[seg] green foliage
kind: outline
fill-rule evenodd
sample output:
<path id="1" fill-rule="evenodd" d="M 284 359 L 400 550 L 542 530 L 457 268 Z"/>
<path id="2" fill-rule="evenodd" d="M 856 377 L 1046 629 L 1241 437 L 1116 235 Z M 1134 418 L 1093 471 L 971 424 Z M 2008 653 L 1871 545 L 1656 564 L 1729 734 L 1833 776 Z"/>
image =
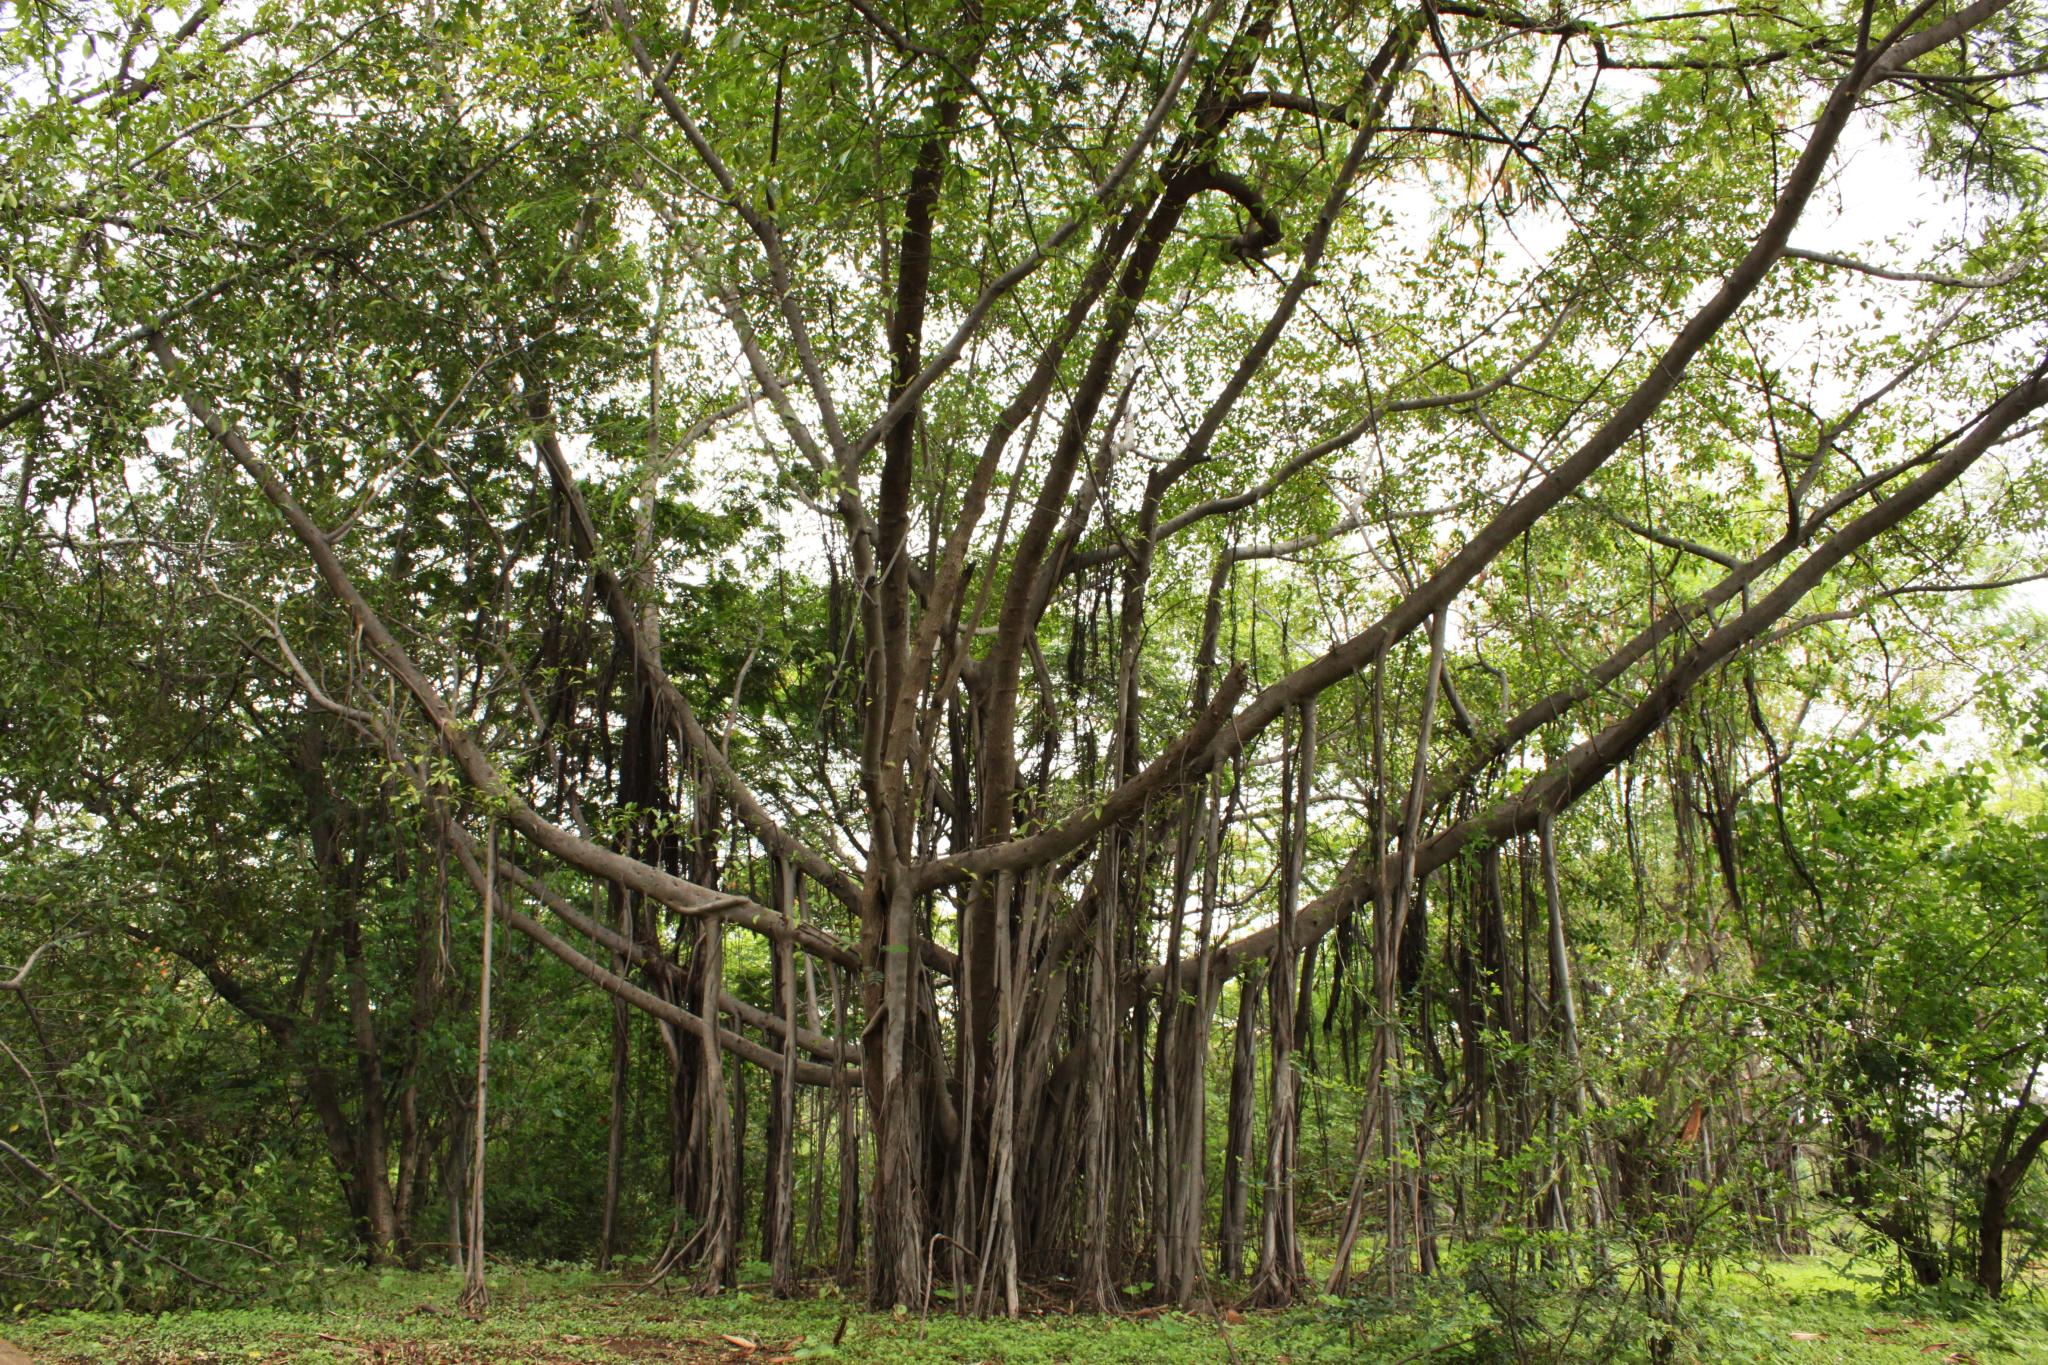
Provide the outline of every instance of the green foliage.
<path id="1" fill-rule="evenodd" d="M 5 1270 L 9 1292 L 41 1302 L 147 1311 L 232 1296 L 279 1297 L 303 1285 L 317 1263 L 302 1254 L 300 1235 L 316 1244 L 323 1234 L 321 1200 L 291 1216 L 295 1187 L 319 1174 L 302 1165 L 271 1129 L 270 1116 L 285 1098 L 246 1053 L 224 1071 L 238 1040 L 222 1034 L 190 977 L 167 979 L 135 961 L 92 981 L 89 989 L 121 998 L 124 1006 L 95 1037 L 28 1040 L 7 1029 L 31 1056 L 61 1056 L 64 1063 L 36 1079 L 18 1054 L 10 1057 L 28 1084 L 8 1087 L 0 1121 L 10 1160 L 32 1176 L 15 1187 L 34 1196 L 16 1204 Z"/>
<path id="2" fill-rule="evenodd" d="M 1788 804 L 1782 827 L 1759 813 L 1749 821 L 1758 973 L 1779 1027 L 1815 1030 L 1820 1040 L 1808 1075 L 1851 1148 L 1838 1190 L 1868 1226 L 1899 1244 L 1902 1274 L 1972 1273 L 1984 1175 L 2013 1157 L 2015 1133 L 2033 1127 L 2041 1038 L 2039 1004 L 2048 988 L 2048 886 L 2041 874 L 2048 824 L 2038 812 L 2004 809 L 1992 801 L 1992 771 L 1983 764 L 1928 763 L 1925 732 L 1913 725 L 1794 756 L 1787 769 Z M 2036 1205 L 2022 1203 L 2009 1224 L 2021 1266 L 2038 1254 L 2043 1230 Z"/>

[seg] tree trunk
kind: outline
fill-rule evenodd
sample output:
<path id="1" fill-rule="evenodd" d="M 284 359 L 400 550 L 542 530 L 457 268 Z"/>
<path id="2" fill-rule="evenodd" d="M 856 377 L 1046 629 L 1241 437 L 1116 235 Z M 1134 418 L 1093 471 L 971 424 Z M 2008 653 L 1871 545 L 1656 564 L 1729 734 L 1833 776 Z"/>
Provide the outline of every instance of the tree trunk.
<path id="1" fill-rule="evenodd" d="M 1239 977 L 1238 1009 L 1235 1024 L 1223 1168 L 1222 1207 L 1219 1231 L 1218 1273 L 1225 1280 L 1240 1281 L 1244 1275 L 1249 1182 L 1246 1171 L 1250 1160 L 1256 1104 L 1256 1044 L 1258 1001 L 1262 993 L 1263 975 L 1253 969 Z"/>
<path id="2" fill-rule="evenodd" d="M 797 1056 L 797 1022 L 794 948 L 788 943 L 773 944 L 771 962 L 774 972 L 774 997 L 784 1024 L 783 1071 L 773 1079 L 770 1098 L 762 1225 L 763 1256 L 771 1265 L 771 1292 L 780 1299 L 794 1296 L 797 1287 L 793 1260 L 794 1208 L 795 1076 Z M 794 914 L 793 867 L 778 857 L 771 864 L 776 889 L 775 904 L 787 914 Z"/>
<path id="3" fill-rule="evenodd" d="M 863 1239 L 862 1224 L 862 1182 L 856 1106 L 851 1086 L 842 1067 L 835 1079 L 832 1098 L 836 1109 L 835 1124 L 838 1140 L 838 1167 L 835 1250 L 835 1277 L 842 1287 L 851 1288 L 858 1276 Z M 833 967 L 830 971 L 834 1036 L 843 1039 L 847 1036 L 846 990 L 840 969 Z"/>
<path id="4" fill-rule="evenodd" d="M 1305 1272 L 1297 1236 L 1293 1181 L 1299 1122 L 1299 1083 L 1294 1060 L 1298 950 L 1294 932 L 1308 831 L 1308 806 L 1313 792 L 1316 740 L 1316 714 L 1313 700 L 1302 704 L 1300 732 L 1290 768 L 1283 767 L 1283 786 L 1287 788 L 1279 891 L 1278 936 L 1268 979 L 1272 1054 L 1269 1094 L 1265 1180 L 1258 1265 L 1254 1275 L 1253 1300 L 1262 1306 L 1281 1306 L 1293 1302 Z"/>
<path id="5" fill-rule="evenodd" d="M 734 1286 L 737 1274 L 736 1163 L 733 1145 L 735 1121 L 731 1112 L 723 1058 L 714 1029 L 699 1042 L 697 1130 L 701 1136 L 704 1160 L 703 1222 L 698 1231 L 700 1282 L 709 1293 Z M 723 925 L 713 919 L 700 925 L 697 952 L 702 964 L 702 1018 L 716 1022 L 723 979 Z"/>
<path id="6" fill-rule="evenodd" d="M 1976 1281 L 1989 1297 L 2001 1298 L 2005 1284 L 2005 1239 L 2012 1199 L 2044 1146 L 2048 1146 L 2048 1117 L 2041 1120 L 2014 1149 L 2012 1144 L 2023 1116 L 2028 1112 L 2034 1079 L 2031 1075 L 2016 1107 L 2009 1113 L 1991 1170 L 1986 1174 L 1979 1211 Z"/>
<path id="7" fill-rule="evenodd" d="M 458 1306 L 472 1318 L 482 1318 L 490 1302 L 485 1275 L 484 1211 L 488 1068 L 493 944 L 495 910 L 496 840 L 494 829 L 487 836 L 482 911 L 481 959 L 479 972 L 478 1055 L 474 1097 L 474 1143 L 471 1158 L 466 1245 L 466 1274 Z"/>

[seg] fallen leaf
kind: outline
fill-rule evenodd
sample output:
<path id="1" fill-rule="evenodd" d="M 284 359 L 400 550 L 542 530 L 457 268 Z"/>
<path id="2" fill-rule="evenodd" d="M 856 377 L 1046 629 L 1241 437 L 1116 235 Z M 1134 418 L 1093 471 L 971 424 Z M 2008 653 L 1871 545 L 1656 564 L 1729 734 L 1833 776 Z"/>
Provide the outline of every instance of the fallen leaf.
<path id="1" fill-rule="evenodd" d="M 752 1352 L 759 1349 L 758 1343 L 744 1337 L 730 1334 L 721 1334 L 721 1339 L 728 1344 L 745 1352 Z"/>
<path id="2" fill-rule="evenodd" d="M 1823 1341 L 1827 1339 L 1826 1334 L 1809 1332 L 1793 1332 L 1789 1334 L 1789 1340 L 1801 1342 Z"/>

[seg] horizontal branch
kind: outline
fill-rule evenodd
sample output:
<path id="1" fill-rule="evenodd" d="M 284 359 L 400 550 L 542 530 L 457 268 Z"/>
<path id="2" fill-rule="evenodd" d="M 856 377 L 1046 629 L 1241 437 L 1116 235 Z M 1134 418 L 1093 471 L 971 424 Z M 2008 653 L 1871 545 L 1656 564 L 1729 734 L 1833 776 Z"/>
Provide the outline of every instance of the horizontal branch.
<path id="1" fill-rule="evenodd" d="M 1245 665 L 1239 664 L 1224 678 L 1211 705 L 1193 726 L 1159 754 L 1153 761 L 1096 804 L 1051 827 L 1001 843 L 968 850 L 922 864 L 918 870 L 918 889 L 926 890 L 980 876 L 1041 866 L 1061 857 L 1138 812 L 1153 795 L 1186 778 L 1189 760 L 1208 744 L 1227 721 L 1246 683 Z"/>
<path id="2" fill-rule="evenodd" d="M 503 896 L 488 895 L 486 873 L 477 861 L 468 837 L 451 839 L 451 845 L 466 876 L 486 903 L 495 903 L 501 920 L 533 941 L 594 985 L 658 1020 L 676 1026 L 701 1039 L 713 1037 L 713 1025 L 700 1016 L 653 993 L 597 963 L 531 917 L 513 908 Z M 721 1026 L 715 1030 L 716 1041 L 723 1050 L 780 1075 L 790 1063 L 783 1055 L 738 1032 Z M 799 1083 L 830 1087 L 843 1082 L 857 1086 L 859 1073 L 844 1074 L 829 1066 L 797 1061 L 793 1075 Z M 453 821 L 443 822 L 453 830 Z"/>
<path id="3" fill-rule="evenodd" d="M 2022 272 L 2022 264 L 2017 264 L 1996 276 L 1975 277 L 1882 267 L 1845 256 L 1797 247 L 1787 247 L 1785 255 L 1792 258 L 1843 269 L 1890 281 L 1928 283 L 1946 287 L 1975 290 L 1992 288 L 2011 282 Z"/>

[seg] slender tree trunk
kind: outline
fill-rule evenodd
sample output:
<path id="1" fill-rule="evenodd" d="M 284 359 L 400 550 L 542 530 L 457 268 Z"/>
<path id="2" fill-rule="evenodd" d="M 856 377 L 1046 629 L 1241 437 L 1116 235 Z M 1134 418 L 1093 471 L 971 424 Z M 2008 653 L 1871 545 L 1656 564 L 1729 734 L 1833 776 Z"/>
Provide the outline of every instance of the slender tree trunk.
<path id="1" fill-rule="evenodd" d="M 990 1172 L 985 1233 L 977 1274 L 976 1311 L 986 1311 L 989 1277 L 999 1277 L 1006 1315 L 1015 1318 L 1021 1306 L 1018 1278 L 1018 1235 L 1014 1195 L 1016 1182 L 1018 1102 L 1017 1068 L 1025 975 L 1019 970 L 1019 959 L 1028 961 L 1035 936 L 1035 884 L 1026 884 L 1021 915 L 1012 916 L 1018 889 L 1014 875 L 1006 871 L 998 876 L 993 905 L 993 1008 L 995 1012 L 993 1097 L 988 1145 Z M 1022 932 L 1013 929 L 1013 917 L 1023 920 Z"/>
<path id="2" fill-rule="evenodd" d="M 1299 1083 L 1294 1056 L 1296 1012 L 1295 988 L 1298 959 L 1294 930 L 1308 834 L 1308 811 L 1314 788 L 1316 745 L 1316 711 L 1313 699 L 1302 704 L 1300 732 L 1293 762 L 1288 828 L 1284 833 L 1278 919 L 1279 931 L 1269 980 L 1272 1050 L 1265 1181 L 1259 1260 L 1253 1283 L 1253 1300 L 1264 1306 L 1282 1306 L 1295 1299 L 1305 1272 L 1297 1235 L 1293 1180 L 1299 1125 Z"/>
<path id="3" fill-rule="evenodd" d="M 481 1318 L 488 1308 L 489 1296 L 485 1275 L 484 1211 L 489 1042 L 495 898 L 496 838 L 494 829 L 487 834 L 482 913 L 481 958 L 479 973 L 478 1056 L 474 1096 L 474 1144 L 470 1160 L 465 1282 L 458 1304 L 470 1317 Z"/>
<path id="4" fill-rule="evenodd" d="M 1116 942 L 1119 889 L 1122 877 L 1119 836 L 1112 834 L 1108 841 L 1107 864 L 1102 875 L 1093 952 L 1088 969 L 1089 993 L 1087 1024 L 1087 1082 L 1082 1137 L 1085 1178 L 1085 1214 L 1079 1291 L 1082 1302 L 1102 1312 L 1113 1312 L 1120 1303 L 1113 1260 L 1118 1235 L 1112 1221 L 1117 1149 L 1113 1130 L 1117 1093 L 1116 1060 L 1119 1012 L 1117 999 Z"/>
<path id="5" fill-rule="evenodd" d="M 1573 1117 L 1583 1130 L 1588 1112 L 1588 1087 L 1580 1055 L 1578 1021 L 1554 839 L 1554 816 L 1546 810 L 1539 819 L 1538 833 L 1547 911 L 1555 1018 L 1570 1079 L 1567 1095 Z M 1587 1161 L 1585 1180 L 1587 1226 L 1597 1228 L 1603 1221 L 1600 1191 L 1590 1132 L 1582 1132 L 1581 1140 Z"/>
<path id="6" fill-rule="evenodd" d="M 748 1091 L 749 1068 L 745 1063 L 735 1061 L 728 1069 L 728 1079 L 731 1092 L 730 1110 L 732 1129 L 729 1149 L 731 1166 L 728 1187 L 731 1207 L 730 1218 L 732 1253 L 735 1281 L 749 1209 L 748 1162 L 748 1131 L 751 1113 Z"/>
<path id="7" fill-rule="evenodd" d="M 1302 1263 L 1295 1233 L 1295 1213 L 1292 1182 L 1298 1121 L 1298 1079 L 1294 1069 L 1292 1027 L 1287 984 L 1292 975 L 1291 961 L 1277 962 L 1269 980 L 1275 981 L 1270 1000 L 1272 1055 L 1268 1106 L 1264 1188 L 1261 1209 L 1259 1256 L 1253 1279 L 1253 1299 L 1262 1307 L 1278 1307 L 1292 1302 L 1298 1290 Z"/>
<path id="8" fill-rule="evenodd" d="M 705 1151 L 704 1221 L 700 1228 L 700 1282 L 708 1292 L 716 1293 L 737 1283 L 737 1163 L 733 1145 L 735 1129 L 723 1056 L 714 1034 L 723 984 L 723 924 L 711 919 L 699 927 L 698 953 L 703 963 L 702 996 L 703 1017 L 714 1023 L 714 1030 L 699 1042 L 699 1127 Z"/>
<path id="9" fill-rule="evenodd" d="M 771 1265 L 771 1292 L 780 1299 L 794 1296 L 797 1287 L 793 1256 L 795 1187 L 794 1183 L 795 1099 L 798 1024 L 793 946 L 785 941 L 773 944 L 772 961 L 775 973 L 775 995 L 784 1024 L 783 1071 L 774 1078 L 770 1099 L 770 1121 L 762 1223 L 764 1256 Z M 793 866 L 778 857 L 772 863 L 778 908 L 794 916 Z"/>
<path id="10" fill-rule="evenodd" d="M 467 1271 L 467 1219 L 464 1196 L 468 1181 L 468 1155 L 471 1143 L 469 1127 L 471 1112 L 468 1102 L 459 1094 L 450 1100 L 454 1115 L 447 1149 L 442 1161 L 441 1177 L 446 1199 L 449 1268 L 456 1271 Z"/>
<path id="11" fill-rule="evenodd" d="M 836 1108 L 835 1126 L 838 1137 L 838 1166 L 835 1271 L 839 1285 L 851 1289 L 858 1276 L 863 1238 L 862 1223 L 862 1182 L 857 1114 L 852 1088 L 842 1067 L 835 1080 L 833 1098 Z M 846 1001 L 847 990 L 842 982 L 840 969 L 833 967 L 830 974 L 835 1038 L 847 1038 Z"/>
<path id="12" fill-rule="evenodd" d="M 1244 1277 L 1249 1190 L 1248 1167 L 1250 1162 L 1256 1104 L 1256 1042 L 1258 1005 L 1263 983 L 1263 975 L 1255 969 L 1240 975 L 1237 1017 L 1235 1023 L 1223 1169 L 1218 1271 L 1222 1278 L 1236 1282 Z"/>

